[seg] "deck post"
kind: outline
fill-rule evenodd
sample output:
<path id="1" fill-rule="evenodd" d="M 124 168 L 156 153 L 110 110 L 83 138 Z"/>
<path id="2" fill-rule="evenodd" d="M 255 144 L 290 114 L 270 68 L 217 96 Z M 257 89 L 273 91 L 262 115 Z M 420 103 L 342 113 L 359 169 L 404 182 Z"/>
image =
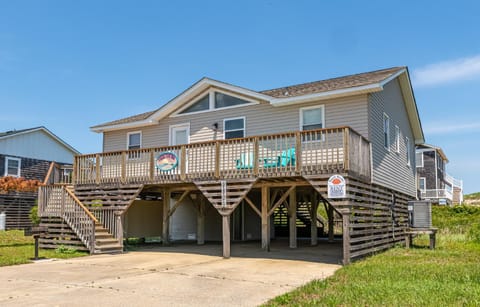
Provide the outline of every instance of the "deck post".
<path id="1" fill-rule="evenodd" d="M 162 196 L 163 210 L 162 241 L 163 245 L 168 245 L 169 243 L 169 225 L 170 195 L 170 191 L 167 189 L 163 189 Z"/>
<path id="2" fill-rule="evenodd" d="M 205 241 L 205 200 L 202 196 L 199 201 L 199 206 L 197 214 L 197 244 L 199 245 L 203 245 Z"/>
<path id="3" fill-rule="evenodd" d="M 296 214 L 297 209 L 296 188 L 295 188 L 291 190 L 289 197 L 289 209 L 288 207 L 289 215 L 289 247 L 292 248 L 297 248 L 297 229 L 296 225 L 297 213 Z"/>
<path id="4" fill-rule="evenodd" d="M 350 212 L 351 214 L 350 209 L 345 209 L 347 210 L 342 211 L 343 231 L 343 264 L 346 265 L 350 263 Z"/>
<path id="5" fill-rule="evenodd" d="M 223 258 L 227 258 L 226 259 L 230 258 L 230 217 L 231 211 L 229 212 L 222 212 L 222 226 L 223 240 L 222 238 L 223 244 Z"/>
<path id="6" fill-rule="evenodd" d="M 327 205 L 328 228 L 328 242 L 334 242 L 334 213 L 333 206 L 331 205 Z"/>
<path id="7" fill-rule="evenodd" d="M 95 163 L 96 161 L 96 184 L 100 184 L 100 155 L 98 154 L 96 154 Z"/>
<path id="8" fill-rule="evenodd" d="M 120 245 L 123 247 L 123 225 L 122 216 L 121 212 L 115 212 L 114 214 L 116 221 L 116 237 Z"/>
<path id="9" fill-rule="evenodd" d="M 300 131 L 297 131 L 295 134 L 295 163 L 295 170 L 297 174 L 300 174 L 302 170 L 302 160 L 301 162 L 302 153 L 301 148 L 302 150 L 302 135 Z"/>
<path id="10" fill-rule="evenodd" d="M 150 165 L 149 172 L 149 178 L 151 182 L 153 182 L 155 173 L 155 164 L 154 151 L 152 148 L 150 151 L 149 158 L 150 162 L 149 167 Z"/>
<path id="11" fill-rule="evenodd" d="M 262 245 L 262 249 L 267 250 L 265 251 L 270 251 L 270 219 L 268 214 L 269 208 L 269 187 L 265 185 L 264 184 L 261 188 L 261 201 L 262 199 L 261 208 L 261 225 Z"/>
<path id="12" fill-rule="evenodd" d="M 314 246 L 318 244 L 318 235 L 317 218 L 318 200 L 317 193 L 313 193 L 312 197 L 310 213 L 311 221 L 311 245 Z"/>

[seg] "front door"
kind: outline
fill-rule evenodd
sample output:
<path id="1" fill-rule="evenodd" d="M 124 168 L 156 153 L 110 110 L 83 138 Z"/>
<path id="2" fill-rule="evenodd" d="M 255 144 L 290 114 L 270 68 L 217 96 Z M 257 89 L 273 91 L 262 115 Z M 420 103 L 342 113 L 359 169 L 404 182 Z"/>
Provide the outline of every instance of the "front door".
<path id="1" fill-rule="evenodd" d="M 170 145 L 177 145 L 188 144 L 189 142 L 189 135 L 190 125 L 188 124 L 183 124 L 179 125 L 176 125 L 170 126 Z"/>
<path id="2" fill-rule="evenodd" d="M 190 124 L 186 124 L 174 125 L 170 126 L 170 140 L 169 142 L 171 146 L 177 145 L 188 144 L 189 142 L 190 128 Z M 188 174 L 188 162 L 186 161 L 181 161 L 181 151 L 179 150 L 175 150 L 177 154 L 177 157 L 179 162 L 179 166 L 183 163 L 185 163 L 185 169 Z M 180 171 L 179 167 L 176 171 Z"/>

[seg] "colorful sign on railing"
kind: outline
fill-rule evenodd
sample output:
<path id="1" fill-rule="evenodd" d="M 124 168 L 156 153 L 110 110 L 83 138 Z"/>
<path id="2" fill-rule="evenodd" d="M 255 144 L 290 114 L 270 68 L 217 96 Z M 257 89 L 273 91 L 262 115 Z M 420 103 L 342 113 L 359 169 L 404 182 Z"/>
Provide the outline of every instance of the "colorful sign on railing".
<path id="1" fill-rule="evenodd" d="M 169 171 L 175 169 L 178 165 L 178 158 L 176 154 L 172 152 L 162 152 L 157 156 L 155 160 L 155 167 L 161 171 Z"/>
<path id="2" fill-rule="evenodd" d="M 328 198 L 345 198 L 346 196 L 346 183 L 344 177 L 340 175 L 334 175 L 329 178 L 328 183 Z"/>

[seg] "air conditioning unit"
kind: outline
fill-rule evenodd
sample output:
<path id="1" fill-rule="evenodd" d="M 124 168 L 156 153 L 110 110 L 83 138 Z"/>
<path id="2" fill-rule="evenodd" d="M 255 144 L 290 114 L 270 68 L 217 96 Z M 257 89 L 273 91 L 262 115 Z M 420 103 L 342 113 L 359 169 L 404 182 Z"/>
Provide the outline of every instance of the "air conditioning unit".
<path id="1" fill-rule="evenodd" d="M 409 223 L 410 227 L 415 228 L 431 228 L 432 226 L 431 201 L 409 201 L 408 203 Z"/>

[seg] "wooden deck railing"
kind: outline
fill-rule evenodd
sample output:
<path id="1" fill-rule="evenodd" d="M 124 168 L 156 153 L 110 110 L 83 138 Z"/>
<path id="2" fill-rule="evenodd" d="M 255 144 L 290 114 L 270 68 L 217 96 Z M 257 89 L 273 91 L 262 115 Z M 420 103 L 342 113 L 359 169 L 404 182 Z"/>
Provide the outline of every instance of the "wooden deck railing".
<path id="1" fill-rule="evenodd" d="M 118 210 L 114 205 L 110 207 L 90 207 L 89 209 L 90 211 L 110 234 L 122 244 L 123 238 L 123 229 L 121 223 L 121 218 L 122 210 Z"/>
<path id="2" fill-rule="evenodd" d="M 43 183 L 44 185 L 61 184 L 71 184 L 72 182 L 72 178 L 73 166 L 71 165 L 62 165 L 55 162 L 51 162 L 50 165 L 49 169 Z"/>
<path id="3" fill-rule="evenodd" d="M 306 131 L 302 131 L 196 143 L 182 145 L 103 153 L 76 156 L 74 166 L 74 184 L 141 183 L 160 183 L 220 179 L 259 177 L 264 178 L 350 172 L 358 176 L 371 178 L 370 142 L 349 127 L 341 127 Z M 161 170 L 156 167 L 156 158 L 162 153 L 172 153 L 177 157 L 178 165 L 170 170 Z"/>
<path id="4" fill-rule="evenodd" d="M 40 186 L 38 198 L 38 213 L 40 217 L 61 217 L 72 229 L 89 250 L 93 254 L 95 242 L 95 223 L 98 221 L 78 199 L 64 186 Z"/>

